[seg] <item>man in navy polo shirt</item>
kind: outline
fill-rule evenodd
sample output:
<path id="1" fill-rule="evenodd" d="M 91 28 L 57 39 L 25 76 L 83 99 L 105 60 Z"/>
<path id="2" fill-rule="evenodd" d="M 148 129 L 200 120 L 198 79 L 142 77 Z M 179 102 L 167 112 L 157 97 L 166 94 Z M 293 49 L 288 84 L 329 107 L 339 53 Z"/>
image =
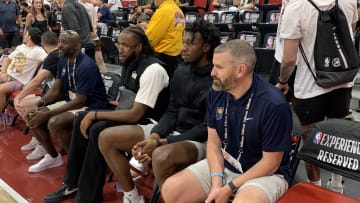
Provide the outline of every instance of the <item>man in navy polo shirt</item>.
<path id="1" fill-rule="evenodd" d="M 231 195 L 234 195 L 234 202 L 249 202 L 274 203 L 287 190 L 290 173 L 290 161 L 289 152 L 291 145 L 292 116 L 290 107 L 283 97 L 280 91 L 253 73 L 256 61 L 254 49 L 244 40 L 233 40 L 217 47 L 214 52 L 213 63 L 214 65 L 211 74 L 213 78 L 213 84 L 207 99 L 207 119 L 208 131 L 207 158 L 168 178 L 163 184 L 161 193 L 165 202 L 227 202 Z"/>
<path id="2" fill-rule="evenodd" d="M 0 56 L 7 53 L 8 49 L 9 48 L 13 47 L 14 48 L 18 45 L 20 44 L 19 28 L 18 25 L 22 25 L 21 15 L 20 14 L 18 6 L 15 1 L 11 0 L 0 0 L 0 44 L 2 48 L 2 51 L 0 52 Z M 16 22 L 17 20 L 18 24 Z"/>

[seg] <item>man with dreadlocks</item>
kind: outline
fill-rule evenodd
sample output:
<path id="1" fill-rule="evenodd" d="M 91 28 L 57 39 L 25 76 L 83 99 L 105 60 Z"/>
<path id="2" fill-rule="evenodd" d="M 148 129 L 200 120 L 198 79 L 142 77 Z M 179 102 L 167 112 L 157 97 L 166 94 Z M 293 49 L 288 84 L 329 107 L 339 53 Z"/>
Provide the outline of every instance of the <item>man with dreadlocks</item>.
<path id="1" fill-rule="evenodd" d="M 170 101 L 167 110 L 158 123 L 151 123 L 147 125 L 147 129 L 151 129 L 150 132 L 143 131 L 140 126 L 132 125 L 125 125 L 113 127 L 103 131 L 99 139 L 99 147 L 109 167 L 119 181 L 124 191 L 123 202 L 127 203 L 131 202 L 144 203 L 144 198 L 138 192 L 131 178 L 128 161 L 124 157 L 124 152 L 130 153 L 131 148 L 133 156 L 140 162 L 144 164 L 150 163 L 152 159 L 153 169 L 157 183 L 160 187 L 167 177 L 190 164 L 205 158 L 205 145 L 204 143 L 207 139 L 207 133 L 205 120 L 206 106 L 206 98 L 208 90 L 211 87 L 212 81 L 210 74 L 212 67 L 212 62 L 213 51 L 220 42 L 220 31 L 213 25 L 202 20 L 186 26 L 183 38 L 182 55 L 185 64 L 178 67 L 175 72 L 170 84 Z"/>
<path id="2" fill-rule="evenodd" d="M 107 167 L 106 163 L 98 148 L 98 139 L 102 134 L 103 130 L 111 130 L 111 127 L 126 124 L 147 124 L 159 119 L 164 111 L 168 102 L 167 87 L 169 82 L 169 78 L 167 72 L 160 61 L 153 56 L 153 51 L 149 42 L 145 34 L 140 28 L 134 27 L 130 27 L 121 32 L 118 38 L 119 60 L 126 70 L 124 80 L 123 93 L 128 92 L 135 92 L 134 100 L 132 105 L 126 109 L 122 105 L 122 96 L 120 99 L 119 109 L 114 111 L 96 111 L 80 112 L 75 120 L 73 134 L 69 151 L 67 167 L 62 186 L 55 191 L 44 198 L 44 202 L 59 202 L 74 195 L 78 191 L 76 198 L 77 202 L 90 202 L 95 203 L 103 201 L 103 188 Z M 140 140 L 133 137 L 135 143 Z M 126 93 L 127 96 L 132 93 Z"/>

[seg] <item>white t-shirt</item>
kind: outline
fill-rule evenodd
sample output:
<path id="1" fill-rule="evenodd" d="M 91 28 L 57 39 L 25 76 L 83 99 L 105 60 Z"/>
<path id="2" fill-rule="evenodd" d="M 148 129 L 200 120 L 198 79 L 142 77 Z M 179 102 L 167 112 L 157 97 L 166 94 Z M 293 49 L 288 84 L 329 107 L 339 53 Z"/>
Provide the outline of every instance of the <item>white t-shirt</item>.
<path id="1" fill-rule="evenodd" d="M 306 0 L 291 0 L 286 7 L 280 32 L 280 38 L 285 39 L 300 39 L 306 55 L 314 72 L 314 55 L 313 51 L 315 44 L 316 29 L 317 27 L 318 11 Z M 303 58 L 299 50 L 298 52 L 297 57 L 297 68 L 294 86 L 294 94 L 296 98 L 305 99 L 315 97 L 339 88 L 348 87 L 352 87 L 354 82 L 351 82 L 325 89 L 317 85 Z M 357 15 L 357 0 L 344 0 L 339 2 L 339 6 L 345 14 L 349 25 L 349 29 L 352 30 L 351 24 L 356 23 L 358 18 Z M 327 10 L 331 8 L 335 5 L 335 0 L 312 0 L 321 10 Z"/>
<path id="2" fill-rule="evenodd" d="M 154 108 L 158 97 L 160 92 L 169 85 L 169 77 L 166 71 L 160 64 L 156 63 L 147 67 L 141 76 L 139 82 L 139 86 L 140 86 L 135 98 L 135 102 L 141 103 L 151 108 Z"/>
<path id="3" fill-rule="evenodd" d="M 109 4 L 111 3 L 112 5 L 110 9 L 111 12 L 115 12 L 114 11 L 116 12 L 120 10 L 118 9 L 119 7 L 122 8 L 122 5 L 121 0 L 109 0 L 108 3 Z"/>
<path id="4" fill-rule="evenodd" d="M 11 62 L 7 70 L 7 74 L 20 82 L 25 85 L 31 80 L 40 64 L 43 63 L 44 60 L 47 56 L 47 54 L 43 48 L 39 46 L 29 47 L 24 44 L 17 46 L 15 50 L 9 55 L 10 60 L 11 58 Z"/>
<path id="5" fill-rule="evenodd" d="M 280 31 L 283 19 L 283 16 L 285 8 L 287 5 L 289 1 L 290 0 L 282 0 L 282 4 L 280 12 L 279 20 L 278 21 L 277 33 L 275 43 L 275 54 L 274 56 L 276 60 L 280 63 L 281 63 L 283 52 L 283 41 L 280 37 Z"/>

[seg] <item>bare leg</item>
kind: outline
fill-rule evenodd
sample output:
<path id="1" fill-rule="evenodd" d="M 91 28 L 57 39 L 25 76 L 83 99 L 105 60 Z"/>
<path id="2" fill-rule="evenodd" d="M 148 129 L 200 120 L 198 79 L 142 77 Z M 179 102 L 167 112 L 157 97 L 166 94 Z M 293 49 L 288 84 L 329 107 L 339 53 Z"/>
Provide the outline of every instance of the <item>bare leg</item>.
<path id="1" fill-rule="evenodd" d="M 46 128 L 46 127 L 45 123 L 44 125 L 40 125 L 36 128 L 31 129 L 32 133 L 32 134 L 40 143 L 53 158 L 58 156 L 58 154 L 52 142 L 50 137 L 49 132 Z"/>
<path id="2" fill-rule="evenodd" d="M 117 179 L 120 181 L 121 185 L 125 192 L 131 191 L 134 187 L 130 172 L 130 166 L 127 158 L 124 153 L 125 152 L 131 153 L 132 147 L 137 143 L 144 140 L 144 133 L 141 127 L 134 125 L 122 125 L 124 126 L 119 126 L 108 128 L 104 130 L 100 133 L 99 140 L 99 148 L 105 159 L 109 167 L 112 171 Z"/>
<path id="3" fill-rule="evenodd" d="M 196 162 L 197 160 L 198 151 L 196 147 L 192 143 L 188 142 L 179 142 L 162 146 L 155 149 L 152 155 L 152 164 L 155 177 L 157 183 L 160 188 L 166 179 L 170 176 L 183 169 L 189 165 Z"/>
<path id="4" fill-rule="evenodd" d="M 181 203 L 204 202 L 206 198 L 206 195 L 197 179 L 193 173 L 189 170 L 185 169 L 166 179 L 161 188 L 161 192 L 164 202 L 169 203 Z"/>
<path id="5" fill-rule="evenodd" d="M 2 83 L 1 85 L 0 83 L 0 111 L 4 110 L 4 109 L 6 105 L 6 98 L 9 93 L 11 93 L 11 89 L 10 88 L 6 83 Z"/>
<path id="6" fill-rule="evenodd" d="M 305 167 L 307 174 L 307 176 L 311 183 L 312 182 L 316 182 L 320 180 L 320 168 L 306 162 L 305 163 Z M 303 133 L 302 131 L 302 136 L 303 140 L 305 140 L 307 135 L 311 130 L 314 126 L 314 124 L 310 124 L 306 125 L 303 125 L 302 127 Z"/>
<path id="7" fill-rule="evenodd" d="M 49 119 L 48 126 L 50 132 L 56 139 L 62 148 L 68 153 L 72 133 L 72 129 L 73 123 L 75 117 L 73 113 L 69 112 L 64 112 Z"/>

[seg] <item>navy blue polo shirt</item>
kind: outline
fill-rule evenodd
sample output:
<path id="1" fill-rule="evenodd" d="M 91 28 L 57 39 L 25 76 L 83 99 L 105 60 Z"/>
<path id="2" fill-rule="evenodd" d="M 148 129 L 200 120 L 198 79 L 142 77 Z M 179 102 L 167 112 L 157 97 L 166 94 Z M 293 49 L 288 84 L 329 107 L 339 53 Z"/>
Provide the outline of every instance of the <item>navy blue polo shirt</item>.
<path id="1" fill-rule="evenodd" d="M 76 64 L 71 64 L 67 65 L 67 58 L 60 58 L 57 67 L 57 74 L 56 79 L 61 79 L 62 83 L 62 92 L 65 96 L 65 100 L 70 101 L 69 90 L 76 93 L 87 95 L 87 100 L 85 105 L 89 110 L 98 109 L 106 109 L 108 106 L 108 102 L 105 87 L 98 67 L 93 59 L 82 53 L 79 53 L 76 60 Z"/>
<path id="2" fill-rule="evenodd" d="M 14 32 L 18 30 L 18 27 L 16 22 L 17 20 L 18 15 L 20 15 L 19 10 L 17 3 L 13 0 L 10 0 L 9 3 L 5 3 L 4 0 L 0 0 L 0 27 L 3 31 L 4 32 Z"/>
<path id="3" fill-rule="evenodd" d="M 243 153 L 240 159 L 243 171 L 245 172 L 259 161 L 262 157 L 262 151 L 273 152 L 283 151 L 284 155 L 279 168 L 276 174 L 282 174 L 288 181 L 291 173 L 290 166 L 290 162 L 289 151 L 291 147 L 292 117 L 290 106 L 278 89 L 254 74 L 252 86 L 244 96 L 236 101 L 229 93 L 216 91 L 211 88 L 208 95 L 207 111 L 208 127 L 215 128 L 222 142 L 224 141 L 224 124 L 226 103 L 226 99 L 229 98 L 228 113 L 228 143 L 226 149 L 227 152 L 237 159 L 239 154 L 239 149 L 241 138 L 242 122 L 245 112 L 245 108 L 248 103 L 250 97 L 253 93 L 251 104 L 245 124 L 244 143 Z M 230 170 L 236 173 L 240 172 L 225 160 L 225 167 Z"/>

